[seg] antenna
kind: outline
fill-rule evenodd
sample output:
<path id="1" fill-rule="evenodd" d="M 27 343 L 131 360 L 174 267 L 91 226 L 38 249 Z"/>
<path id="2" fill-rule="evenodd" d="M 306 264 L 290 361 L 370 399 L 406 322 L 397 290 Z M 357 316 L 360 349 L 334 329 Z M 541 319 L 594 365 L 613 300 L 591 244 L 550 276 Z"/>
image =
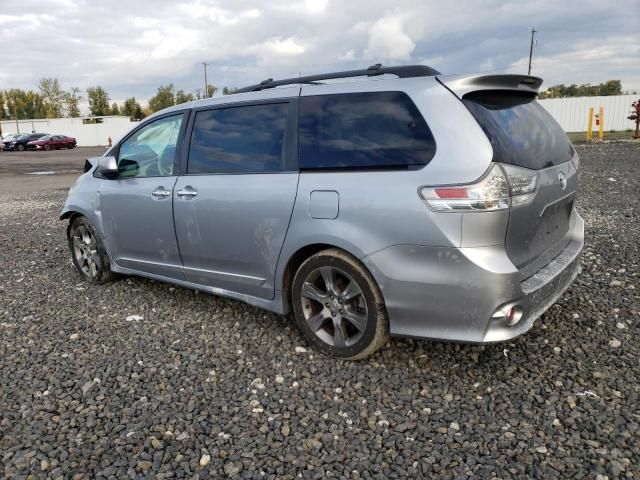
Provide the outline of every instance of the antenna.
<path id="1" fill-rule="evenodd" d="M 528 75 L 532 74 L 531 73 L 532 58 L 534 42 L 535 40 L 535 33 L 537 32 L 533 27 L 531 30 L 531 39 L 529 57 L 528 71 Z"/>

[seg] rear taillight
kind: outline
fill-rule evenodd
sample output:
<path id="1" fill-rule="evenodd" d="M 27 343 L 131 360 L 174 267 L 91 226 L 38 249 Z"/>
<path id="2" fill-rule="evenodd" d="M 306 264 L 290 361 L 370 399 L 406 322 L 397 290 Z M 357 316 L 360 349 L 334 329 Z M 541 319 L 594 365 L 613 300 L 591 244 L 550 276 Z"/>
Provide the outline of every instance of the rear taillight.
<path id="1" fill-rule="evenodd" d="M 539 176 L 537 171 L 510 165 L 502 165 L 507 176 L 511 195 L 511 206 L 515 207 L 528 204 L 534 199 L 537 189 Z"/>
<path id="2" fill-rule="evenodd" d="M 457 211 L 491 211 L 509 209 L 509 189 L 506 176 L 500 167 L 496 164 L 492 164 L 486 175 L 480 180 L 473 184 L 449 186 L 424 187 L 420 189 L 420 194 L 429 207 L 436 211 L 444 212 Z"/>
<path id="3" fill-rule="evenodd" d="M 430 208 L 439 212 L 472 211 L 489 211 L 504 210 L 512 206 L 516 207 L 530 203 L 535 196 L 538 183 L 538 173 L 535 171 L 509 165 L 499 165 L 494 163 L 480 180 L 472 184 L 460 185 L 424 187 L 419 190 L 420 195 Z"/>

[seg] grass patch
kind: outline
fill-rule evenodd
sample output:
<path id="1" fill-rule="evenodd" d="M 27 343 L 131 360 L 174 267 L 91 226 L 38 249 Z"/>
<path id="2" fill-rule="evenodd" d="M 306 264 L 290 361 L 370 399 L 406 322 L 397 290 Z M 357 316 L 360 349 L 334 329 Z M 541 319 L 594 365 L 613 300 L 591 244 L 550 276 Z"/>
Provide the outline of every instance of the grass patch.
<path id="1" fill-rule="evenodd" d="M 604 140 L 614 140 L 633 139 L 634 131 L 632 130 L 627 130 L 623 131 L 604 131 Z M 586 141 L 587 136 L 586 132 L 566 132 L 572 143 L 577 144 L 584 143 L 588 142 Z M 592 141 L 598 141 L 598 132 L 596 129 L 592 134 Z"/>

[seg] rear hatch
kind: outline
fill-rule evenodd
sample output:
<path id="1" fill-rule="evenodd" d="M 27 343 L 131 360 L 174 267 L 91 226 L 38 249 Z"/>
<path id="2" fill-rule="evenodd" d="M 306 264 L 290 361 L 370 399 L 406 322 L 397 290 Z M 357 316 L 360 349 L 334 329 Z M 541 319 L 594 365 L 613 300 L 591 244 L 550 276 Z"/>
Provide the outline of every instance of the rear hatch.
<path id="1" fill-rule="evenodd" d="M 511 166 L 525 168 L 538 173 L 537 193 L 529 203 L 511 207 L 506 237 L 506 250 L 511 260 L 520 270 L 523 278 L 528 277 L 557 255 L 568 244 L 567 235 L 578 183 L 577 171 L 572 160 L 576 154 L 566 134 L 553 118 L 536 100 L 537 89 L 541 83 L 539 78 L 517 75 L 494 75 L 477 77 L 453 77 L 448 83 L 446 78 L 438 78 L 444 85 L 458 95 L 484 131 L 493 146 L 494 161 L 506 165 L 507 174 Z"/>

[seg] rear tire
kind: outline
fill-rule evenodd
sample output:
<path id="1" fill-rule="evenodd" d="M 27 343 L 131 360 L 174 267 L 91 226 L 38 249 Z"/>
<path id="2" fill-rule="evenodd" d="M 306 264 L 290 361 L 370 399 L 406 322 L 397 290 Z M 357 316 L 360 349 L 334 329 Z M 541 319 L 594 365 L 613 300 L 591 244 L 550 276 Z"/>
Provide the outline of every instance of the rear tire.
<path id="1" fill-rule="evenodd" d="M 387 343 L 389 336 L 389 322 L 382 295 L 373 277 L 359 261 L 350 255 L 338 249 L 328 249 L 317 253 L 302 263 L 294 277 L 291 294 L 292 309 L 295 318 L 303 334 L 309 342 L 319 350 L 326 354 L 351 360 L 363 359 L 371 355 Z"/>
<path id="2" fill-rule="evenodd" d="M 88 282 L 94 284 L 102 284 L 112 280 L 115 276 L 110 269 L 110 263 L 108 255 L 99 236 L 96 233 L 94 228 L 85 217 L 78 216 L 71 221 L 67 232 L 68 238 L 68 242 L 72 257 L 73 262 L 81 277 Z"/>

